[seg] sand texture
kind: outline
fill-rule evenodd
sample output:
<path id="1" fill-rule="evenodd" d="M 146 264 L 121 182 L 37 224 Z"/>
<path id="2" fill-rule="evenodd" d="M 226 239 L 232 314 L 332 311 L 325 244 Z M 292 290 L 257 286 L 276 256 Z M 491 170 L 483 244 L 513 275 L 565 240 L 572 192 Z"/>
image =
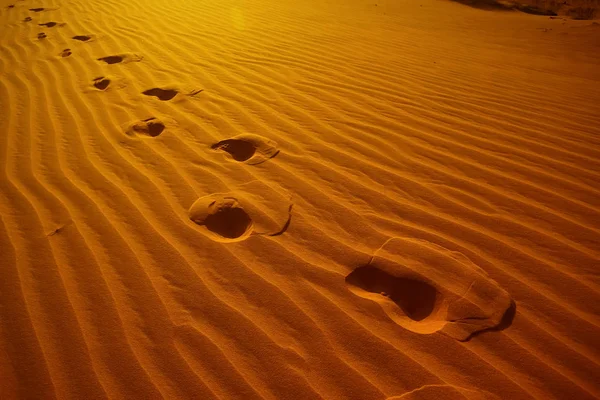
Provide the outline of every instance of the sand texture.
<path id="1" fill-rule="evenodd" d="M 421 0 L 0 0 L 0 399 L 243 399 L 410 400 L 437 399 L 600 399 L 600 22 L 571 19 L 563 8 L 558 18 L 485 7 L 481 1 Z"/>

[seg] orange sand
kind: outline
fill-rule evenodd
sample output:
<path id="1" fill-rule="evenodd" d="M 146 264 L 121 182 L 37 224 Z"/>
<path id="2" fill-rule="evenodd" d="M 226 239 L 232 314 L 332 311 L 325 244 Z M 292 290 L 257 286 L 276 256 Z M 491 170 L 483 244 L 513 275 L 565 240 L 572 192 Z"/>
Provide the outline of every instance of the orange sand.
<path id="1" fill-rule="evenodd" d="M 0 0 L 0 399 L 593 399 L 600 394 L 600 23 L 493 11 L 444 0 L 305 0 L 179 0 Z"/>

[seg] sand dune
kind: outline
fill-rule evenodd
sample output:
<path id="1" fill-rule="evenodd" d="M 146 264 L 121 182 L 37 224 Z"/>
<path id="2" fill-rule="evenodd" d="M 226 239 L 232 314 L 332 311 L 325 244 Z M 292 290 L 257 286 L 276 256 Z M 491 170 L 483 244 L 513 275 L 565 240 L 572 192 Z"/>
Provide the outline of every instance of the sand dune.
<path id="1" fill-rule="evenodd" d="M 277 1 L 1 0 L 0 17 L 0 399 L 591 399 L 600 397 L 600 279 L 600 25 L 596 22 L 485 10 L 451 1 Z"/>

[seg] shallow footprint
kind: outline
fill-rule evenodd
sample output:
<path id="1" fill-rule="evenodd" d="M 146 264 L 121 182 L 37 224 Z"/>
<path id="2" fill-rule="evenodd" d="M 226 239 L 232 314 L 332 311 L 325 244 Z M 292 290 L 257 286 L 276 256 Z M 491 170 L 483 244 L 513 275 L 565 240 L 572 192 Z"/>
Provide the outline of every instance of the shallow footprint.
<path id="1" fill-rule="evenodd" d="M 426 334 L 441 332 L 460 341 L 465 341 L 484 331 L 504 329 L 510 325 L 517 309 L 510 295 L 477 266 L 461 253 L 450 251 L 442 247 L 426 241 L 406 238 L 393 238 L 384 244 L 375 254 L 369 264 L 358 268 L 346 277 L 346 282 L 350 291 L 361 297 L 376 301 L 391 319 L 404 328 L 417 333 Z"/>
<path id="2" fill-rule="evenodd" d="M 42 39 L 48 38 L 47 37 L 46 33 L 42 32 L 40 33 L 38 33 L 37 38 L 41 40 Z"/>
<path id="3" fill-rule="evenodd" d="M 109 65 L 121 63 L 140 62 L 144 57 L 134 54 L 121 54 L 119 55 L 114 55 L 97 58 L 98 61 L 104 62 Z"/>
<path id="4" fill-rule="evenodd" d="M 262 182 L 256 181 L 242 186 L 239 190 L 226 193 L 217 193 L 199 198 L 189 209 L 188 214 L 191 221 L 203 228 L 205 233 L 215 241 L 228 242 L 240 241 L 246 239 L 252 235 L 278 236 L 284 233 L 290 225 L 292 205 L 288 199 L 283 198 Z"/>
<path id="5" fill-rule="evenodd" d="M 156 137 L 163 133 L 166 127 L 164 123 L 160 120 L 154 117 L 152 117 L 139 121 L 134 122 L 129 125 L 126 131 L 130 136 L 138 135 L 152 137 Z"/>
<path id="6" fill-rule="evenodd" d="M 258 135 L 248 134 L 243 134 L 215 143 L 210 147 L 214 150 L 220 150 L 226 152 L 229 158 L 239 162 L 244 162 L 251 165 L 260 164 L 276 156 L 280 151 L 277 147 L 277 143 L 271 140 Z"/>
<path id="7" fill-rule="evenodd" d="M 67 49 L 69 48 L 65 49 L 59 54 L 59 55 L 64 58 L 68 57 L 72 55 L 72 53 L 71 49 Z"/>

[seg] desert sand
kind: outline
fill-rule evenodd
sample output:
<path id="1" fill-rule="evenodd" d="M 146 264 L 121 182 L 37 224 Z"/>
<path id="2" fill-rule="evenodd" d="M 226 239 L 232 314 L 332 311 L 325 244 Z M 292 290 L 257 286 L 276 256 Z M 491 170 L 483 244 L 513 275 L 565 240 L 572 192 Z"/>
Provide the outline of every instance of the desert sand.
<path id="1" fill-rule="evenodd" d="M 551 17 L 481 6 L 482 2 L 439 0 L 243 0 L 0 0 L 0 399 L 599 399 L 600 393 L 600 24 L 592 20 L 574 20 L 564 10 Z"/>

